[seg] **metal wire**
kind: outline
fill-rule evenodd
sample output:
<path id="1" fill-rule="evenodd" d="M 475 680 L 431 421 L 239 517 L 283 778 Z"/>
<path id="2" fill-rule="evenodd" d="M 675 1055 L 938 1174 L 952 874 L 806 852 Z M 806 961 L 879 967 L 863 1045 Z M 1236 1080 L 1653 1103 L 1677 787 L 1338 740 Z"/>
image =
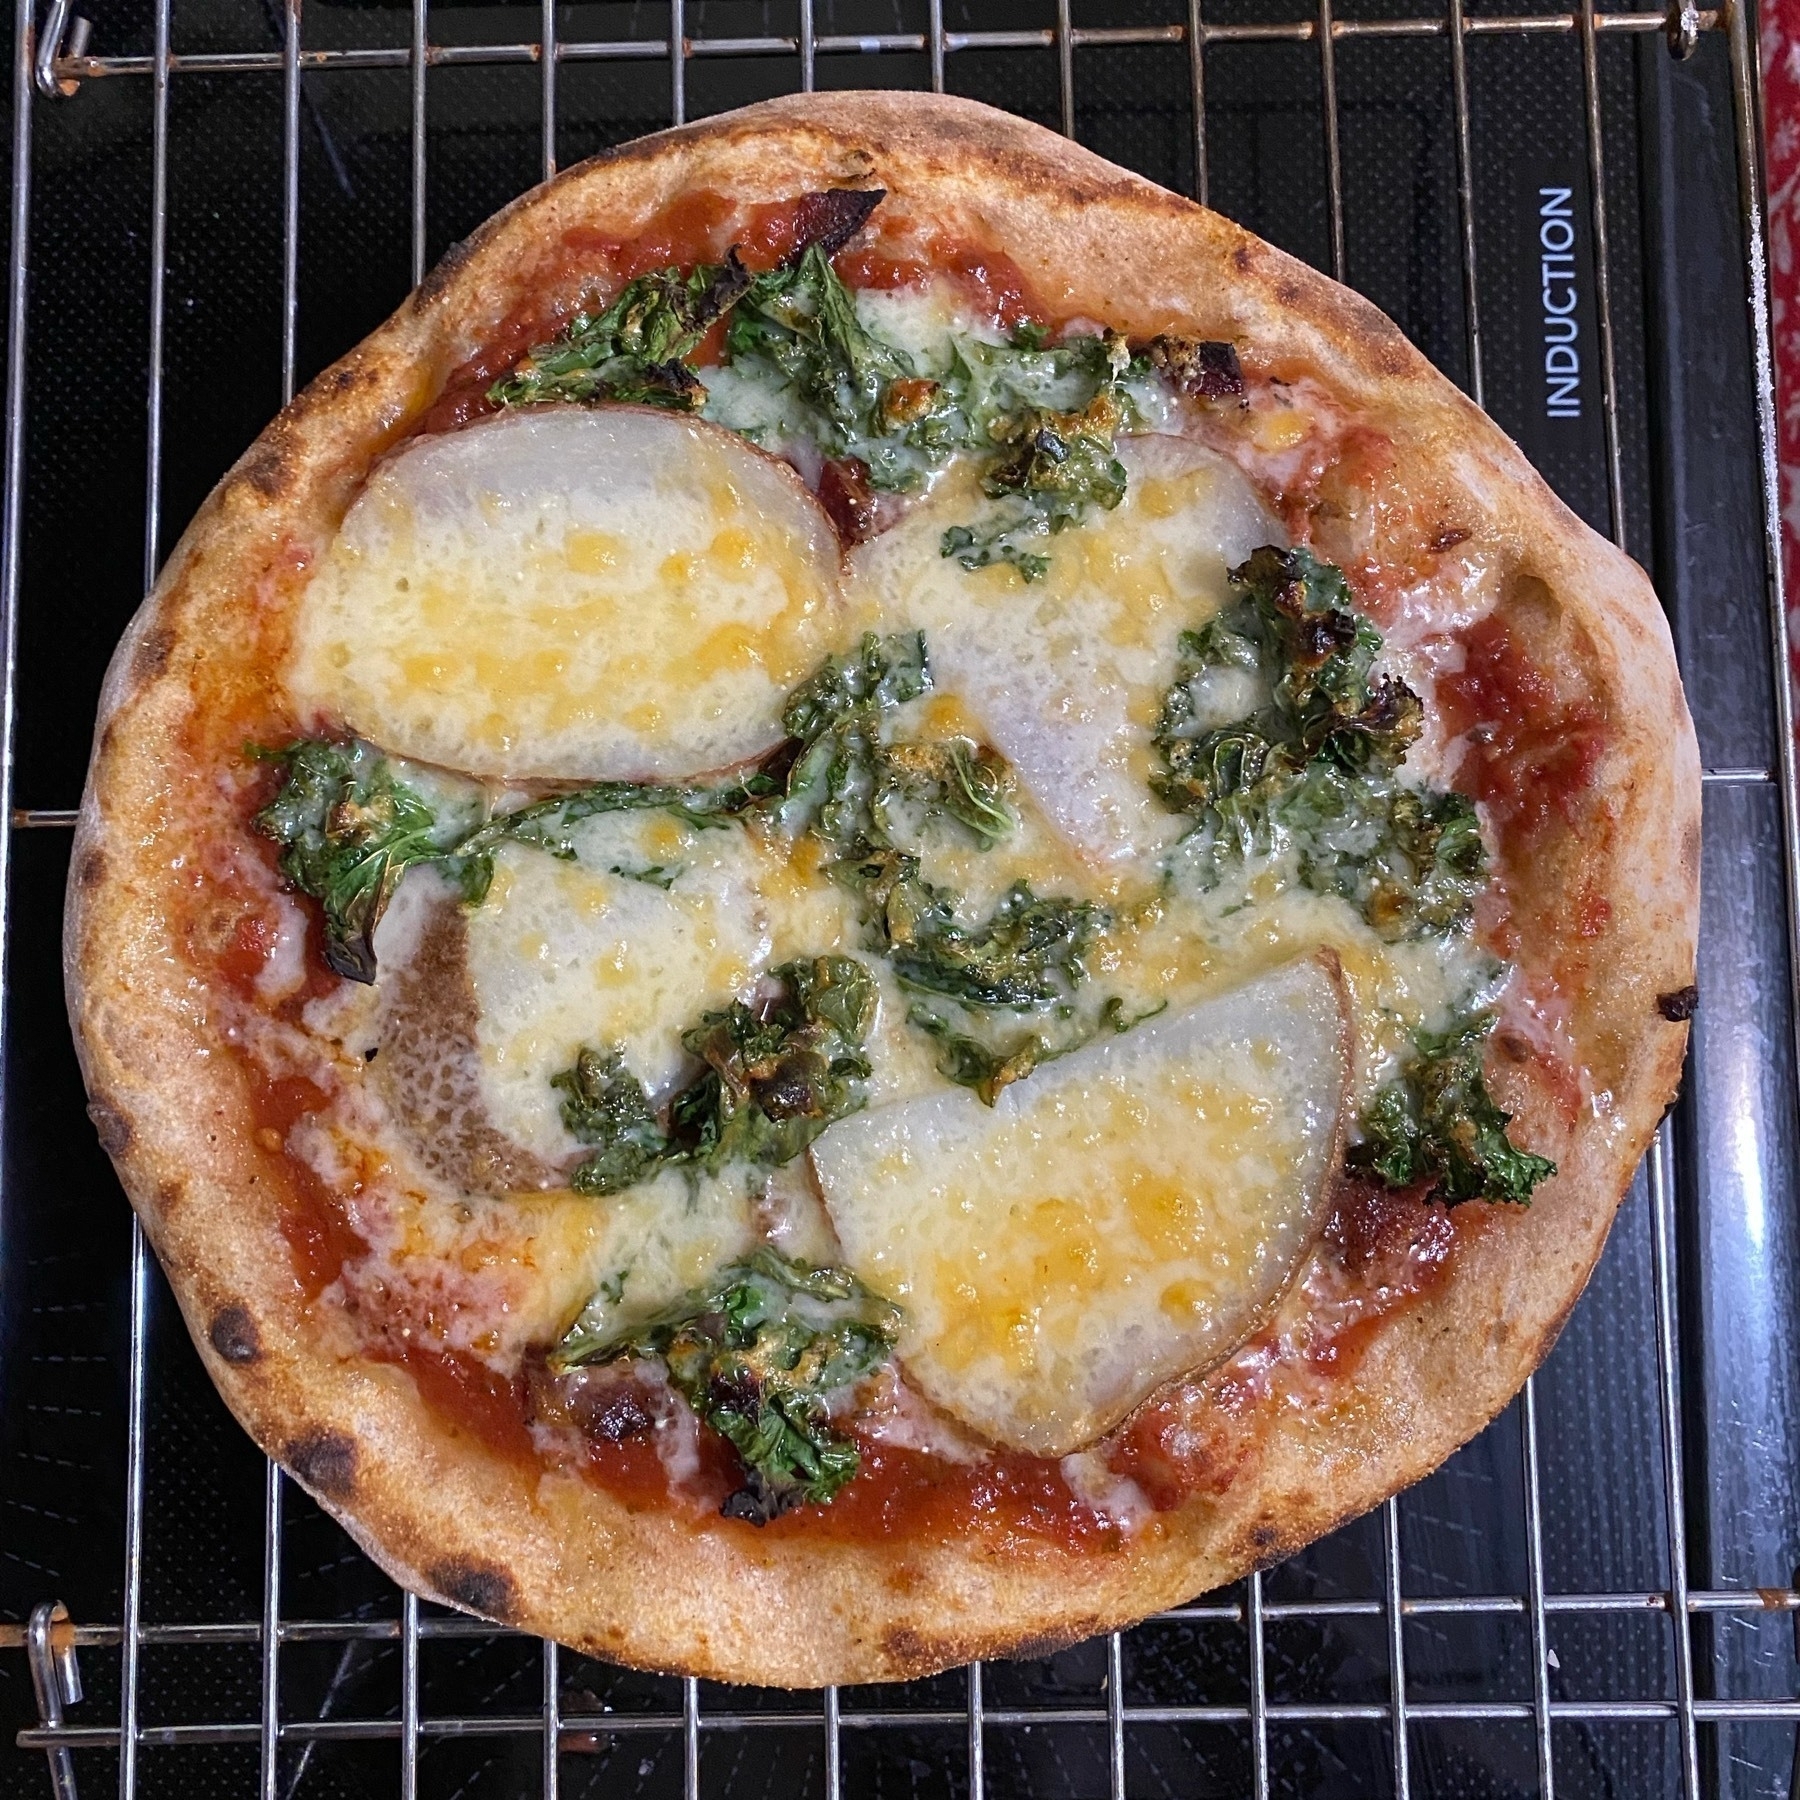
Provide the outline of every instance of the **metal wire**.
<path id="1" fill-rule="evenodd" d="M 1270 1727 L 1359 1722 L 1388 1728 L 1396 1795 L 1412 1793 L 1410 1728 L 1421 1723 L 1511 1722 L 1533 1730 L 1540 1794 L 1554 1800 L 1553 1725 L 1607 1721 L 1676 1724 L 1683 1796 L 1700 1795 L 1700 1727 L 1737 1720 L 1800 1724 L 1800 1701 L 1698 1697 L 1692 1625 L 1697 1618 L 1800 1610 L 1800 1591 L 1689 1588 L 1685 1541 L 1671 1126 L 1665 1123 L 1647 1163 L 1668 1587 L 1591 1595 L 1546 1592 L 1536 1388 L 1528 1382 L 1519 1401 L 1526 1554 L 1525 1593 L 1408 1597 L 1403 1589 L 1400 1507 L 1382 1509 L 1384 1581 L 1378 1599 L 1272 1603 L 1253 1574 L 1241 1600 L 1210 1600 L 1163 1616 L 1242 1627 L 1250 1669 L 1246 1704 L 1128 1705 L 1126 1640 L 1107 1639 L 1104 1704 L 1045 1711 L 986 1706 L 981 1664 L 968 1668 L 962 1708 L 845 1709 L 835 1688 L 821 1694 L 818 1710 L 704 1710 L 698 1681 L 682 1681 L 679 1713 L 565 1712 L 557 1646 L 543 1644 L 541 1704 L 536 1712 L 433 1716 L 421 1711 L 420 1662 L 424 1642 L 513 1636 L 479 1620 L 426 1615 L 408 1594 L 397 1619 L 344 1621 L 282 1618 L 283 1475 L 269 1464 L 264 1492 L 262 1613 L 257 1620 L 193 1623 L 143 1620 L 147 1371 L 153 1273 L 142 1229 L 132 1224 L 123 1601 L 119 1623 L 52 1623 L 48 1603 L 27 1627 L 0 1627 L 0 1646 L 26 1649 L 39 1695 L 40 1726 L 18 1734 L 21 1747 L 48 1751 L 57 1796 L 75 1794 L 74 1751 L 117 1750 L 121 1800 L 133 1800 L 140 1750 L 216 1744 L 255 1745 L 263 1800 L 278 1794 L 281 1747 L 368 1740 L 397 1743 L 403 1800 L 417 1800 L 420 1745 L 456 1737 L 539 1737 L 544 1800 L 556 1800 L 564 1734 L 680 1734 L 687 1800 L 700 1796 L 702 1747 L 708 1733 L 802 1727 L 824 1731 L 826 1800 L 843 1795 L 842 1734 L 901 1728 L 964 1734 L 970 1800 L 985 1800 L 988 1728 L 1064 1723 L 1105 1728 L 1109 1793 L 1124 1800 L 1131 1730 L 1160 1723 L 1247 1726 L 1256 1800 L 1271 1793 Z M 432 64 L 540 63 L 543 177 L 557 170 L 557 73 L 562 62 L 667 61 L 671 121 L 685 120 L 688 58 L 792 56 L 802 90 L 814 87 L 820 54 L 924 52 L 933 91 L 944 91 L 948 57 L 976 50 L 1053 50 L 1063 131 L 1077 135 L 1076 50 L 1089 46 L 1183 45 L 1191 84 L 1195 194 L 1208 197 L 1206 49 L 1217 43 L 1282 42 L 1318 45 L 1331 267 L 1345 274 L 1346 245 L 1335 45 L 1351 39 L 1446 38 L 1449 49 L 1469 392 L 1484 396 L 1466 42 L 1472 37 L 1556 34 L 1574 39 L 1581 58 L 1611 529 L 1622 544 L 1626 531 L 1608 235 L 1600 40 L 1665 28 L 1659 14 L 1603 12 L 1584 0 L 1572 12 L 1468 17 L 1462 0 L 1448 0 L 1446 17 L 1340 20 L 1330 0 L 1315 0 L 1315 16 L 1276 25 L 1212 25 L 1191 0 L 1184 25 L 1099 30 L 1074 25 L 1070 0 L 1057 0 L 1054 27 L 1033 31 L 946 32 L 941 0 L 928 0 L 926 32 L 852 38 L 817 33 L 813 0 L 799 0 L 795 36 L 687 38 L 684 0 L 670 0 L 663 39 L 561 42 L 554 0 L 540 0 L 538 43 L 432 46 L 428 0 L 411 0 L 410 43 L 380 50 L 306 50 L 299 0 L 286 0 L 277 51 L 173 55 L 169 0 L 155 0 L 154 48 L 148 56 L 92 56 L 60 0 L 35 47 L 30 0 L 15 0 L 12 224 L 0 630 L 7 676 L 0 704 L 0 941 L 4 941 L 10 830 L 69 827 L 74 811 L 12 805 L 14 670 L 22 508 L 32 92 L 67 96 L 85 79 L 149 76 L 153 90 L 144 580 L 151 585 L 159 559 L 170 80 L 179 74 L 278 71 L 282 77 L 283 182 L 282 391 L 294 393 L 298 326 L 300 110 L 304 73 L 321 68 L 408 68 L 411 79 L 411 251 L 415 282 L 427 259 L 427 72 Z M 1708 785 L 1780 785 L 1792 933 L 1800 879 L 1791 704 L 1786 690 L 1772 383 L 1754 63 L 1744 9 L 1691 14 L 1685 23 L 1728 34 L 1753 333 L 1779 747 L 1777 768 L 1709 768 Z M 1674 1633 L 1675 1696 L 1604 1701 L 1557 1701 L 1549 1692 L 1549 1618 L 1634 1612 L 1661 1613 Z M 1525 1700 L 1416 1702 L 1407 1691 L 1406 1620 L 1446 1616 L 1523 1618 L 1530 1631 L 1533 1682 Z M 1387 1700 L 1347 1706 L 1270 1700 L 1265 1628 L 1283 1619 L 1380 1619 L 1390 1662 Z M 256 1644 L 260 1651 L 260 1709 L 254 1721 L 144 1726 L 138 1715 L 138 1661 L 145 1646 Z M 285 1644 L 399 1642 L 402 1687 L 398 1718 L 281 1718 L 280 1657 Z M 79 1697 L 76 1649 L 117 1648 L 121 1691 L 116 1725 L 69 1723 L 63 1705 Z"/>

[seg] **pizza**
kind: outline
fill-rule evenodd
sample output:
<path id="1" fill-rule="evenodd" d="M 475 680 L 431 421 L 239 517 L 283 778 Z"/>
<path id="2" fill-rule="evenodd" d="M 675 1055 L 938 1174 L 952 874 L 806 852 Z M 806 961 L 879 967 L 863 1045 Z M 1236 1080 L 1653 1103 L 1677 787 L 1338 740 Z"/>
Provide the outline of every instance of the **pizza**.
<path id="1" fill-rule="evenodd" d="M 526 195 L 448 256 L 397 314 L 278 416 L 200 510 L 112 663 L 72 861 L 66 937 L 69 1002 L 95 1120 L 223 1395 L 248 1429 L 394 1577 L 425 1596 L 628 1664 L 769 1685 L 876 1681 L 1074 1642 L 1268 1565 L 1429 1471 L 1503 1408 L 1557 1336 L 1679 1077 L 1693 1001 L 1700 787 L 1695 742 L 1661 611 L 1641 571 L 1567 512 L 1501 433 L 1365 302 L 1220 218 L 1013 117 L 947 97 L 846 93 L 779 100 L 612 150 Z"/>

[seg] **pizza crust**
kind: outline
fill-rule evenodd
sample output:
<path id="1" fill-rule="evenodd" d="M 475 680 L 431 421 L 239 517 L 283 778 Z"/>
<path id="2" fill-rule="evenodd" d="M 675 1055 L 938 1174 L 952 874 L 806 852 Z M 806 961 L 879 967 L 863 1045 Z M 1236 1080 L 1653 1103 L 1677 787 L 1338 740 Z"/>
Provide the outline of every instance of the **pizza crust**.
<path id="1" fill-rule="evenodd" d="M 1549 1348 L 1593 1267 L 1617 1204 L 1677 1085 L 1688 1031 L 1658 1014 L 1657 998 L 1692 982 L 1697 921 L 1700 790 L 1697 751 L 1662 613 L 1642 571 L 1573 518 L 1504 436 L 1373 307 L 1233 225 L 1020 120 L 950 97 L 843 92 L 777 101 L 621 147 L 536 188 L 451 252 L 391 320 L 297 397 L 239 462 L 193 521 L 113 659 L 73 853 L 65 945 L 69 1005 L 95 1122 L 170 1278 L 207 1368 L 243 1423 L 396 1579 L 430 1597 L 618 1661 L 719 1679 L 794 1686 L 914 1677 L 979 1656 L 1033 1654 L 1133 1620 L 1271 1563 L 1428 1472 L 1498 1413 Z M 889 205 L 1005 248 L 1057 312 L 1101 318 L 1135 336 L 1166 330 L 1241 340 L 1270 362 L 1305 367 L 1346 412 L 1392 435 L 1409 494 L 1454 516 L 1507 572 L 1498 607 L 1531 641 L 1558 644 L 1608 722 L 1605 756 L 1574 817 L 1528 877 L 1545 901 L 1521 916 L 1526 958 L 1554 966 L 1573 1001 L 1567 1028 L 1599 1091 L 1571 1122 L 1536 1063 L 1499 1064 L 1494 1081 L 1525 1142 L 1556 1154 L 1562 1169 L 1530 1205 L 1465 1235 L 1449 1279 L 1385 1323 L 1329 1408 L 1269 1417 L 1253 1464 L 1220 1495 L 1199 1494 L 1106 1554 L 1030 1545 L 1002 1556 L 985 1539 L 857 1543 L 717 1530 L 635 1508 L 588 1484 L 496 1457 L 423 1402 L 410 1376 L 331 1342 L 279 1247 L 278 1205 L 238 1069 L 217 1053 L 171 926 L 205 825 L 205 802 L 170 790 L 170 754 L 235 666 L 271 667 L 283 605 L 369 471 L 562 256 L 562 233 L 580 221 L 626 236 L 683 191 L 713 187 L 755 204 L 834 184 L 885 186 Z M 1556 903 L 1579 891 L 1603 896 L 1611 912 L 1591 941 L 1570 934 Z"/>

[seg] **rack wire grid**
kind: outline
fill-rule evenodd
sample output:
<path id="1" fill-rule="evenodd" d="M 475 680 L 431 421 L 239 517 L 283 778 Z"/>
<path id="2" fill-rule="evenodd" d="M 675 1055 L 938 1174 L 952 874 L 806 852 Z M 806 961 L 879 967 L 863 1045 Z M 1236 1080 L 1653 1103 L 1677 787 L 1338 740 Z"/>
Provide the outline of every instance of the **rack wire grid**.
<path id="1" fill-rule="evenodd" d="M 0 859 L 7 953 L 5 1202 L 0 1214 L 0 1702 L 18 1747 L 0 1767 L 5 1794 L 452 1795 L 1451 1795 L 1795 1795 L 1800 1425 L 1792 927 L 1800 863 L 1784 638 L 1754 22 L 1739 0 L 1718 9 L 1509 13 L 1477 0 L 1414 15 L 1410 0 L 1217 0 L 1135 6 L 725 3 L 481 5 L 224 0 L 15 2 L 1 632 L 5 654 Z M 1035 1664 L 992 1664 L 898 1688 L 773 1695 L 619 1671 L 401 1596 L 223 1415 L 90 1133 L 60 1014 L 54 932 L 98 671 L 181 521 L 274 405 L 388 310 L 440 249 L 518 188 L 609 142 L 774 91 L 879 83 L 963 92 L 1011 106 L 1226 210 L 1369 293 L 1524 441 L 1571 504 L 1652 567 L 1670 609 L 1707 764 L 1702 996 L 1684 1098 L 1664 1125 L 1562 1345 L 1506 1416 L 1428 1482 L 1287 1564 L 1138 1628 Z M 1577 430 L 1544 430 L 1534 313 L 1542 194 L 1574 195 L 1588 405 Z"/>

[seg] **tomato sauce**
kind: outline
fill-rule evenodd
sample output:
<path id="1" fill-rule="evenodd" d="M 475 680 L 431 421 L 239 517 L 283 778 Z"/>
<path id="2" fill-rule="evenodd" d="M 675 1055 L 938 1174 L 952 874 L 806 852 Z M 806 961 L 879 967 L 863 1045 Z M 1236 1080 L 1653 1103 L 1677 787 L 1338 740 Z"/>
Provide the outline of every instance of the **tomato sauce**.
<path id="1" fill-rule="evenodd" d="M 1464 633 L 1465 668 L 1439 677 L 1436 696 L 1447 733 L 1468 733 L 1468 749 L 1456 778 L 1458 786 L 1485 806 L 1506 850 L 1528 851 L 1555 817 L 1573 824 L 1578 816 L 1578 799 L 1591 785 L 1607 745 L 1604 711 L 1587 695 L 1565 696 L 1551 675 L 1531 661 L 1502 618 L 1491 614 Z"/>

